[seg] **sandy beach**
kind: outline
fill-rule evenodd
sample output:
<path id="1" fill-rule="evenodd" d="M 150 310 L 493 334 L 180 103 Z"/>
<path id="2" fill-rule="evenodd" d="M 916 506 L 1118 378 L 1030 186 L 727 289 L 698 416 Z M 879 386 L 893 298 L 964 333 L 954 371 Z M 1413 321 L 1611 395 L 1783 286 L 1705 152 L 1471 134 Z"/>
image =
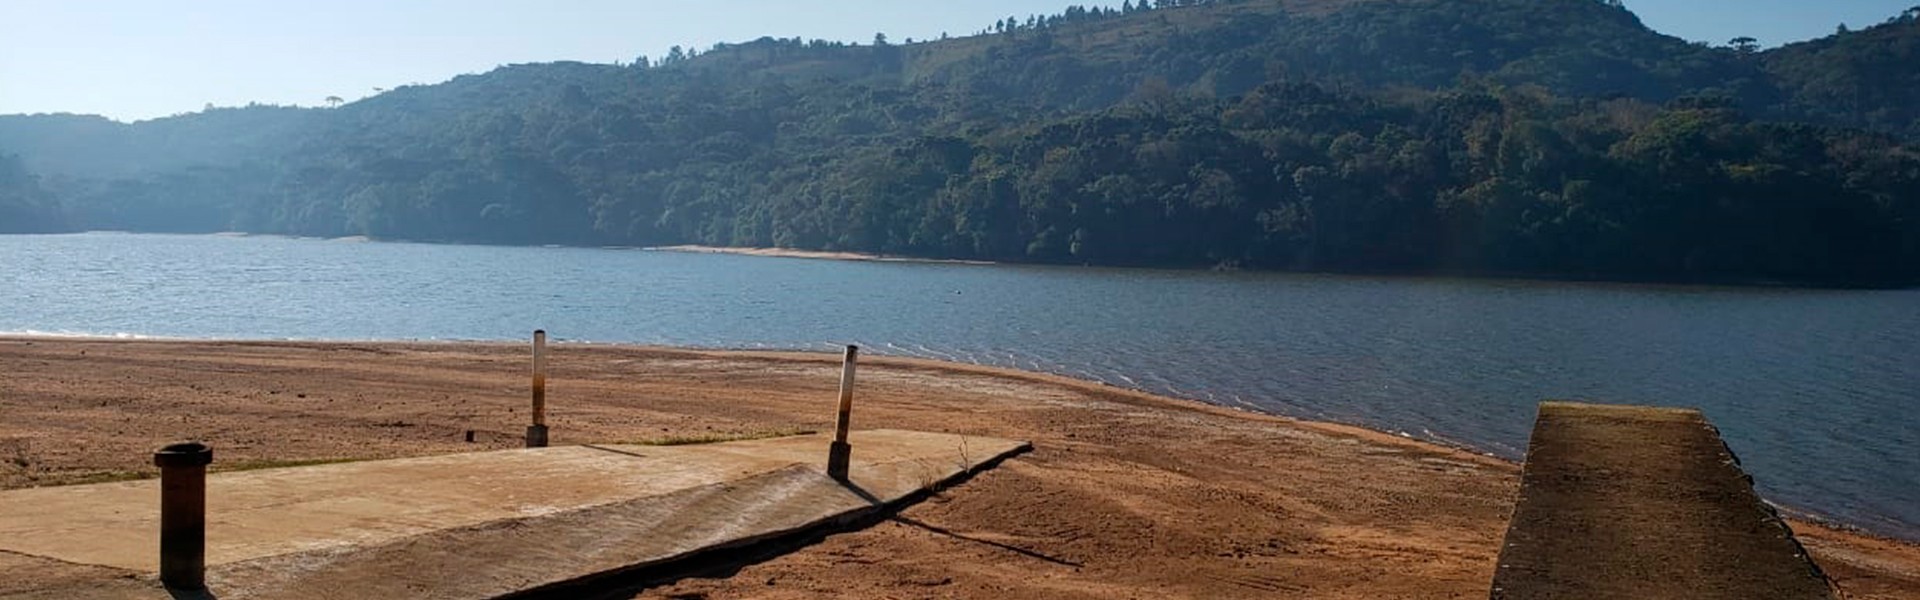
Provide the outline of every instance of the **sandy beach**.
<path id="1" fill-rule="evenodd" d="M 868 529 L 834 535 L 791 553 L 617 594 L 634 598 L 1485 598 L 1517 485 L 1518 467 L 1510 462 L 1353 427 L 1256 415 L 1053 376 L 913 359 L 863 358 L 853 419 L 855 428 L 900 428 L 1032 440 L 1035 450 Z M 0 338 L 0 489 L 148 477 L 151 450 L 174 440 L 199 439 L 216 446 L 216 469 L 255 468 L 308 462 L 415 456 L 519 447 L 527 418 L 526 351 L 518 344 L 207 342 Z M 819 354 L 705 351 L 593 345 L 557 345 L 551 350 L 550 421 L 555 444 L 729 439 L 831 429 L 839 357 Z M 1920 546 L 1795 521 L 1795 533 L 1850 599 L 1920 598 Z M 0 594 L 74 573 L 8 572 L 0 559 Z"/>

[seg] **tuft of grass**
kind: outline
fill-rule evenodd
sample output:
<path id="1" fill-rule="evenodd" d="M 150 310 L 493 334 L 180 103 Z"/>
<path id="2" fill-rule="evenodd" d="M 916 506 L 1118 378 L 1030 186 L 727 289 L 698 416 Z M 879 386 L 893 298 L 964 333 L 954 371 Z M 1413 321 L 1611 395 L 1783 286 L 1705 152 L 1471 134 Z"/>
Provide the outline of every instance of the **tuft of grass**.
<path id="1" fill-rule="evenodd" d="M 62 476 L 49 483 L 47 487 L 82 485 L 151 479 L 158 477 L 158 472 L 108 470 L 91 472 L 68 477 Z"/>
<path id="2" fill-rule="evenodd" d="M 259 459 L 236 462 L 223 465 L 218 463 L 212 465 L 212 472 L 233 472 L 324 465 L 365 461 L 371 459 L 359 458 L 321 458 L 317 459 Z"/>
<path id="3" fill-rule="evenodd" d="M 693 445 L 752 440 L 815 434 L 816 430 L 809 430 L 794 428 L 744 432 L 714 432 L 669 436 L 629 442 L 634 445 L 657 446 L 670 446 Z"/>
<path id="4" fill-rule="evenodd" d="M 8 439 L 6 444 L 0 447 L 4 447 L 8 456 L 5 462 L 21 469 L 30 469 L 33 464 L 30 441 L 23 439 Z"/>
<path id="5" fill-rule="evenodd" d="M 59 487 L 142 480 L 158 478 L 159 470 L 101 470 L 74 474 L 56 473 L 40 478 L 32 487 Z M 243 461 L 223 464 L 217 462 L 211 466 L 210 472 L 232 472 L 356 462 L 370 459 L 344 458 L 324 458 L 316 459 L 272 460 L 266 459 Z"/>

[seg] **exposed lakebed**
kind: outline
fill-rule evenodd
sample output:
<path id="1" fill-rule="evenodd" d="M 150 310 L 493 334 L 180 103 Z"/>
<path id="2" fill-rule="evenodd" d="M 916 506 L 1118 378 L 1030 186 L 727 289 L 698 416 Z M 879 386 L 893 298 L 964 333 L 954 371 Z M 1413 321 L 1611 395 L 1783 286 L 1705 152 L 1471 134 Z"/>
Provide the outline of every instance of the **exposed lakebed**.
<path id="1" fill-rule="evenodd" d="M 368 243 L 262 237 L 83 234 L 0 237 L 0 332 L 202 338 L 509 340 L 544 327 L 560 340 L 738 348 L 824 349 L 857 342 L 869 351 L 1047 371 L 1203 401 L 1306 418 L 1351 422 L 1519 458 L 1538 399 L 1700 406 L 1715 423 L 1771 500 L 1874 531 L 1920 540 L 1920 292 L 1704 287 L 810 260 L 629 250 Z"/>

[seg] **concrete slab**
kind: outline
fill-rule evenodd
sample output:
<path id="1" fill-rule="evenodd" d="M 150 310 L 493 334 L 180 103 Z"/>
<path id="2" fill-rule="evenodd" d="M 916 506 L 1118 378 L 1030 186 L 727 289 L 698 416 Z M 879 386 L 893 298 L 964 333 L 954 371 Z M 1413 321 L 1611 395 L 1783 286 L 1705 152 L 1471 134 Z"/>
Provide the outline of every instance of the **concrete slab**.
<path id="1" fill-rule="evenodd" d="M 219 474 L 208 478 L 208 585 L 221 599 L 349 597 L 492 598 L 801 530 L 897 502 L 1027 447 L 1022 441 L 877 429 L 852 433 L 854 457 L 848 486 L 823 475 L 829 438 L 817 435 L 689 446 L 583 446 L 492 452 Z M 148 580 L 157 569 L 157 481 L 142 481 L 0 492 L 0 553 L 138 573 Z"/>
<path id="2" fill-rule="evenodd" d="M 1756 496 L 1749 479 L 1716 431 L 1698 411 L 1549 402 L 1541 405 L 1524 467 L 1520 497 L 1500 555 L 1491 595 L 1495 599 L 1832 599 L 1830 584 L 1795 540 L 1786 524 Z"/>

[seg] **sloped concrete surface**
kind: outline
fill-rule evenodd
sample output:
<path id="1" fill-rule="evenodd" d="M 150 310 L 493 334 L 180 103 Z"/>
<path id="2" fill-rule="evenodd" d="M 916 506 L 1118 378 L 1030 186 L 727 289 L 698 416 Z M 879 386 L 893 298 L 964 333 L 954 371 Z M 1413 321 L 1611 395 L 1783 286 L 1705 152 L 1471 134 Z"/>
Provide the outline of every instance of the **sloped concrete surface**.
<path id="1" fill-rule="evenodd" d="M 491 598 L 661 562 L 715 548 L 743 544 L 844 519 L 904 499 L 1026 448 L 1026 443 L 989 438 L 887 430 L 854 432 L 850 483 L 837 482 L 823 475 L 829 437 L 816 435 L 689 446 L 603 445 L 505 451 L 220 474 L 209 477 L 208 582 L 217 598 Z M 76 573 L 73 585 L 54 589 L 0 591 L 4 598 L 57 597 L 86 589 L 82 597 L 167 597 L 151 582 L 157 567 L 157 481 L 144 481 L 0 492 L 0 569 L 63 569 Z"/>
<path id="2" fill-rule="evenodd" d="M 1674 600 L 1827 599 L 1834 597 L 1831 587 L 1778 515 L 1761 501 L 1735 457 L 1702 414 L 1694 410 L 1548 402 L 1541 405 L 1524 467 L 1520 497 L 1501 551 L 1491 593 L 1494 600 L 1590 599 Z"/>

